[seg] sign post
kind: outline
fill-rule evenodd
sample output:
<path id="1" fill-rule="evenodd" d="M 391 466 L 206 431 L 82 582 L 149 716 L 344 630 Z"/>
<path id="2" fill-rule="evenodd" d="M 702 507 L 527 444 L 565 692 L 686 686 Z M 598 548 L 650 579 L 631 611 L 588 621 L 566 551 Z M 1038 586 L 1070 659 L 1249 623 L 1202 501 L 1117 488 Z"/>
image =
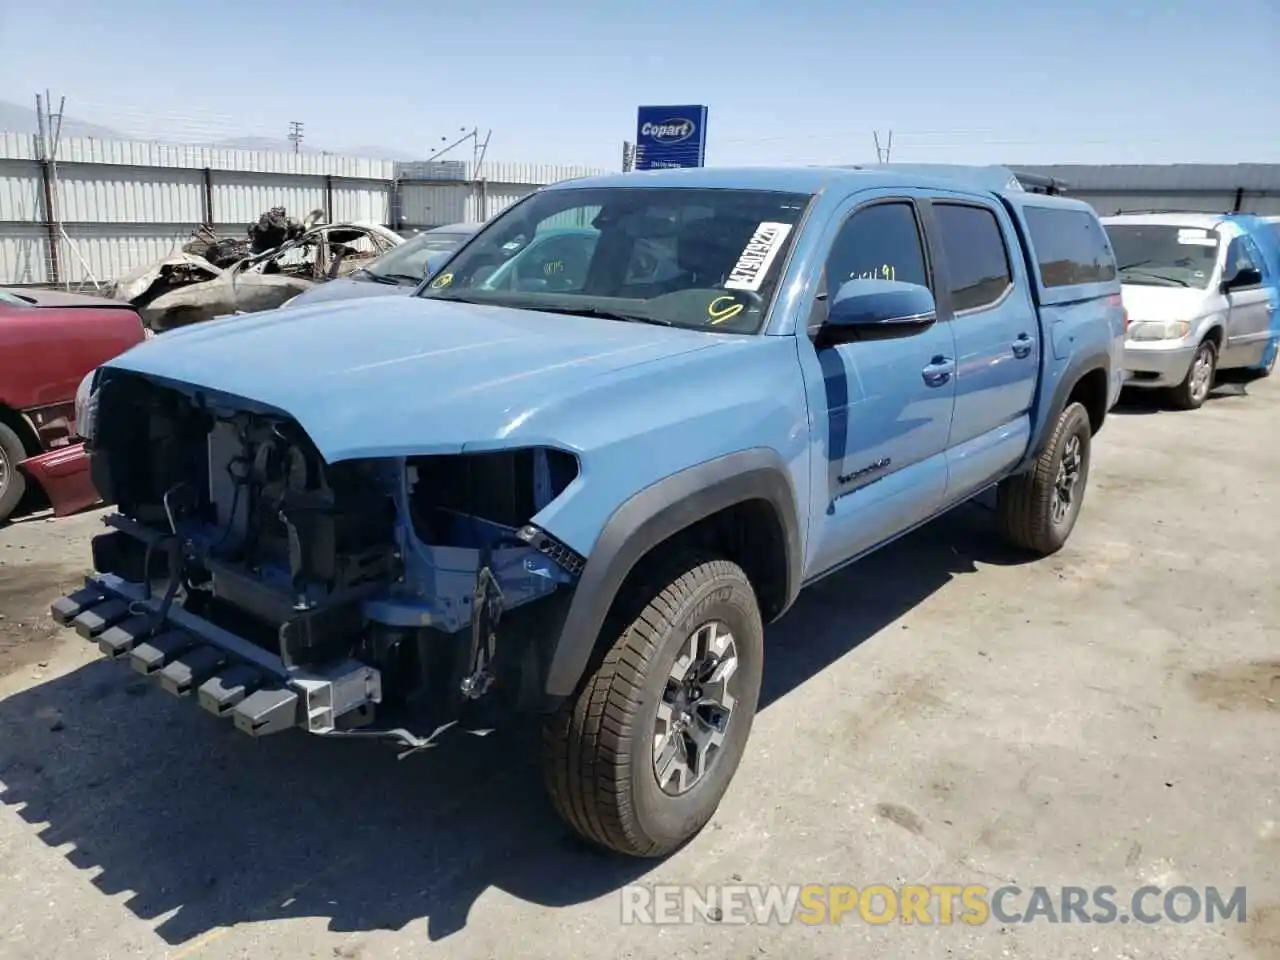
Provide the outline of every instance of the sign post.
<path id="1" fill-rule="evenodd" d="M 702 167 L 705 163 L 707 108 L 704 104 L 678 106 L 642 106 L 638 108 L 635 156 L 635 170 L 645 170 L 675 168 Z"/>

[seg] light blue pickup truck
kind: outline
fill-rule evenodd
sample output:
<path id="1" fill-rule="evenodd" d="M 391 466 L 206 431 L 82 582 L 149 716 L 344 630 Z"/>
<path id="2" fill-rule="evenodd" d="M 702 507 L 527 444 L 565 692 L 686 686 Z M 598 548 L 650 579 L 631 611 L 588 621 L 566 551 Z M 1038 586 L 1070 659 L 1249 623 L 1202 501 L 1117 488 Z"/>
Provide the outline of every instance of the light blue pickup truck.
<path id="1" fill-rule="evenodd" d="M 1093 442 L 1121 388 L 1124 318 L 1114 257 L 1098 218 L 1083 202 L 1023 192 L 1003 174 L 815 168 L 663 171 L 569 181 L 540 190 L 493 219 L 412 296 L 334 302 L 200 324 L 151 340 L 103 366 L 83 384 L 76 402 L 99 490 L 117 509 L 93 544 L 94 571 L 82 589 L 53 603 L 52 615 L 107 652 L 255 737 L 296 728 L 326 737 L 382 737 L 413 753 L 493 712 L 542 716 L 546 782 L 558 811 L 585 838 L 626 855 L 661 856 L 693 837 L 712 816 L 744 753 L 760 692 L 766 624 L 784 615 L 802 589 L 981 492 L 996 489 L 1002 533 L 1027 551 L 1046 555 L 1063 547 L 1082 509 Z"/>

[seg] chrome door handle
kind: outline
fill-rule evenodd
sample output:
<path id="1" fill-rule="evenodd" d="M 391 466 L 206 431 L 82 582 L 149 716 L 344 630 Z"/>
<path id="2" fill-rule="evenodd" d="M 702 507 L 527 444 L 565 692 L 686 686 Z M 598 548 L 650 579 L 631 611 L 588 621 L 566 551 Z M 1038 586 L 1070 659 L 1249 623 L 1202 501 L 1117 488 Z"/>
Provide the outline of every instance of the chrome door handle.
<path id="1" fill-rule="evenodd" d="M 1024 359 L 1031 355 L 1033 347 L 1033 342 L 1026 333 L 1022 333 L 1012 342 L 1012 351 L 1015 358 Z"/>
<path id="2" fill-rule="evenodd" d="M 950 358 L 939 355 L 932 358 L 931 363 L 922 369 L 922 375 L 927 387 L 938 387 L 944 385 L 948 382 L 955 371 L 955 362 Z"/>

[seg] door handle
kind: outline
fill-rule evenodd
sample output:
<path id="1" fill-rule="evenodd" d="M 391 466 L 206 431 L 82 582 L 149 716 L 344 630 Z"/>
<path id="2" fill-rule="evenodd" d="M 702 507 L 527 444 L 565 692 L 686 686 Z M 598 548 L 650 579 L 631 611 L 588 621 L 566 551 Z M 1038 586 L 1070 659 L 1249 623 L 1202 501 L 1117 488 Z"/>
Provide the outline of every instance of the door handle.
<path id="1" fill-rule="evenodd" d="M 1012 351 L 1015 358 L 1024 359 L 1031 355 L 1033 347 L 1033 343 L 1026 333 L 1022 333 L 1012 342 Z"/>
<path id="2" fill-rule="evenodd" d="M 925 384 L 930 387 L 938 387 L 944 385 L 948 382 L 955 371 L 955 363 L 952 359 L 939 355 L 932 358 L 931 363 L 922 369 L 922 374 Z"/>

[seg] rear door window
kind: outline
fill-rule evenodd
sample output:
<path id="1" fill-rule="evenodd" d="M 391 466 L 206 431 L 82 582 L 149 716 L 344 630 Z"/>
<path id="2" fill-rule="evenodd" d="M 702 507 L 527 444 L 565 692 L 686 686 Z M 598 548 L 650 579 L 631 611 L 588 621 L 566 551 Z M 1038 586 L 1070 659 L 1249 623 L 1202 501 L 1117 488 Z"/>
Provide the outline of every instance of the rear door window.
<path id="1" fill-rule="evenodd" d="M 1095 216 L 1083 210 L 1033 206 L 1027 205 L 1022 211 L 1035 252 L 1042 286 L 1050 288 L 1112 281 L 1116 276 L 1116 263 L 1105 231 Z"/>
<path id="2" fill-rule="evenodd" d="M 934 201 L 932 205 L 949 273 L 953 312 L 958 313 L 977 310 L 994 305 L 1003 298 L 1012 285 L 1011 271 L 1003 234 L 998 221 L 991 210 L 982 206 Z"/>

